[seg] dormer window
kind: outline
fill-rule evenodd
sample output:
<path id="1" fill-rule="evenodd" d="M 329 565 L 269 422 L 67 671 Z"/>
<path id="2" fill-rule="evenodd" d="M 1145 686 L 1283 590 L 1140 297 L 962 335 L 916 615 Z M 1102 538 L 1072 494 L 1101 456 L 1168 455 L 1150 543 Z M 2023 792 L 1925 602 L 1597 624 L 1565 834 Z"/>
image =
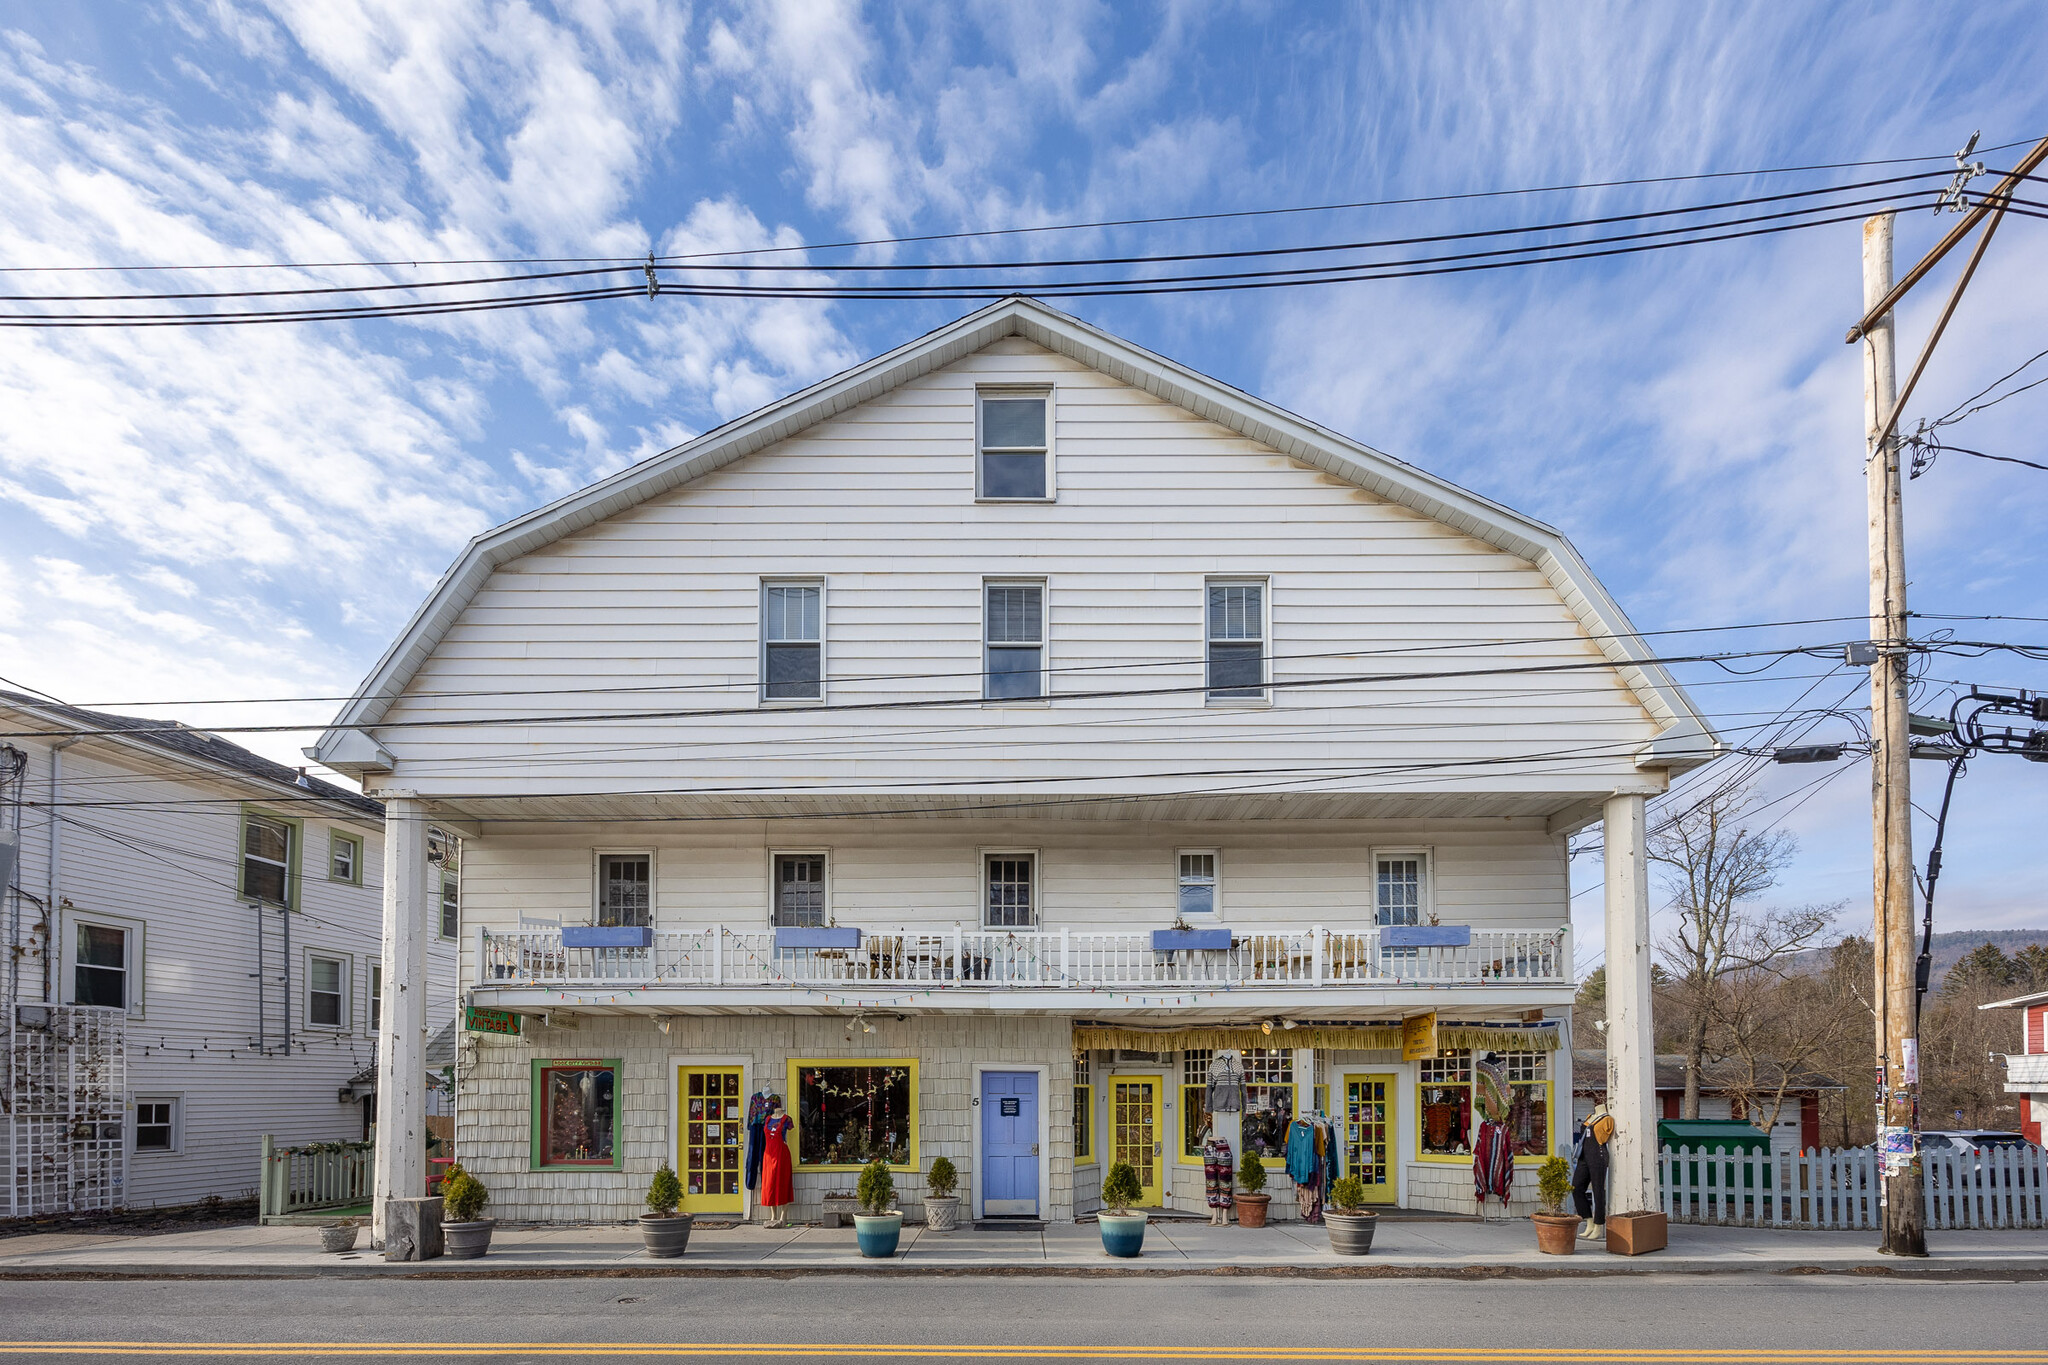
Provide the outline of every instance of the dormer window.
<path id="1" fill-rule="evenodd" d="M 977 498 L 986 501 L 1052 501 L 1053 487 L 1050 441 L 1050 393 L 1046 391 L 987 390 L 978 393 Z"/>

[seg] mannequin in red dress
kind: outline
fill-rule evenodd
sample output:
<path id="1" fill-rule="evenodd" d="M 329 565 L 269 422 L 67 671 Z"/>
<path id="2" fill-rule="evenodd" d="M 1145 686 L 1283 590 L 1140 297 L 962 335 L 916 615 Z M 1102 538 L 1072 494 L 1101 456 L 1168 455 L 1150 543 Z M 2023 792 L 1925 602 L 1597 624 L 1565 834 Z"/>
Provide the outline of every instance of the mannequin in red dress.
<path id="1" fill-rule="evenodd" d="M 786 1227 L 786 1207 L 794 1201 L 792 1159 L 786 1139 L 795 1122 L 784 1113 L 781 1096 L 770 1096 L 770 1118 L 763 1125 L 764 1146 L 759 1188 L 759 1204 L 770 1213 L 767 1227 Z"/>

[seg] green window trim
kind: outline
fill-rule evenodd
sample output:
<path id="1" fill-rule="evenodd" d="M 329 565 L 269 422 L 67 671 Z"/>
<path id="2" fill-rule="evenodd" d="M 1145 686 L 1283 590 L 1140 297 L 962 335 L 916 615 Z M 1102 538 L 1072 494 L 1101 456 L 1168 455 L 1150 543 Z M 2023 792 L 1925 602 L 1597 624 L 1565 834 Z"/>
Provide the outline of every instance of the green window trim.
<path id="1" fill-rule="evenodd" d="M 247 826 L 250 818 L 260 818 L 286 827 L 289 832 L 285 871 L 286 887 L 285 904 L 288 910 L 298 911 L 301 886 L 304 838 L 304 820 L 284 815 L 255 803 L 243 803 L 236 829 L 236 845 L 237 889 L 238 899 L 255 904 L 258 898 L 249 891 L 247 881 Z"/>
<path id="2" fill-rule="evenodd" d="M 617 1171 L 622 1169 L 623 1144 L 621 1080 L 623 1067 L 620 1058 L 569 1058 L 532 1059 L 530 1079 L 530 1138 L 529 1171 Z M 612 1074 L 611 1157 L 610 1161 L 547 1161 L 543 1127 L 546 1112 L 543 1088 L 546 1072 L 564 1070 L 610 1070 Z"/>
<path id="3" fill-rule="evenodd" d="M 356 886 L 363 886 L 364 874 L 363 862 L 365 843 L 364 837 L 331 828 L 328 856 L 328 880 Z M 353 848 L 351 863 L 354 876 L 347 878 L 336 877 L 333 873 L 335 845 L 347 844 Z"/>

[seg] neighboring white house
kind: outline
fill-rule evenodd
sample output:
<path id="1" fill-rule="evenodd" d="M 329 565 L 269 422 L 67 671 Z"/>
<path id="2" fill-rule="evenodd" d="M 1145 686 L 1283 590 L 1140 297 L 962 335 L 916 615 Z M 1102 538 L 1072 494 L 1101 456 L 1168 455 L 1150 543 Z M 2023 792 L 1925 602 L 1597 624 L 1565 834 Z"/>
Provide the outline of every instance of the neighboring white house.
<path id="1" fill-rule="evenodd" d="M 2017 1009 L 2021 1011 L 2022 1028 L 2021 1051 L 2005 1055 L 2007 1071 L 2005 1091 L 2018 1097 L 2021 1108 L 2020 1128 L 2028 1140 L 2036 1144 L 2044 1143 L 2044 1127 L 2048 1127 L 2048 992 L 2038 992 L 1980 1006 L 1981 1009 Z"/>
<path id="2" fill-rule="evenodd" d="M 1501 1053 L 1513 1087 L 1519 1194 L 1569 1134 L 1572 975 L 1566 835 L 1606 818 L 1614 1049 L 1628 1137 L 1653 1150 L 1642 801 L 1715 752 L 1713 735 L 1558 532 L 1029 300 L 1011 298 L 476 539 L 314 749 L 388 801 L 390 971 L 411 971 L 426 905 L 419 831 L 431 820 L 464 836 L 462 989 L 469 1004 L 518 1016 L 517 1035 L 472 1033 L 460 1049 L 458 1147 L 504 1218 L 631 1217 L 656 1166 L 674 1162 L 696 1212 L 743 1214 L 742 1125 L 750 1095 L 780 1093 L 795 1118 L 799 1217 L 879 1154 L 914 1214 L 933 1158 L 952 1158 L 974 1213 L 1068 1219 L 1093 1208 L 1106 1164 L 1130 1160 L 1154 1205 L 1201 1206 L 1202 1076 L 1218 1048 L 1247 1053 L 1250 1104 L 1215 1126 L 1275 1168 L 1276 1215 L 1292 1211 L 1281 1157 L 1292 1120 L 1325 1109 L 1379 1201 L 1470 1210 L 1474 1054 Z M 391 1078 L 420 1073 L 399 1034 L 385 1051 L 388 1186 L 411 1185 L 416 1145 L 394 1111 Z"/>
<path id="3" fill-rule="evenodd" d="M 383 813 L 378 803 L 177 723 L 94 712 L 17 693 L 0 693 L 0 823 L 19 848 L 5 903 L 6 1074 L 0 1078 L 10 1179 L 6 1212 L 18 1215 L 99 1207 L 168 1205 L 255 1192 L 262 1134 L 283 1144 L 365 1139 L 373 1108 L 349 1083 L 374 1057 L 382 1003 L 381 929 Z M 436 934 L 429 954 L 428 1020 L 444 1024 L 454 1013 L 455 859 L 437 868 Z"/>

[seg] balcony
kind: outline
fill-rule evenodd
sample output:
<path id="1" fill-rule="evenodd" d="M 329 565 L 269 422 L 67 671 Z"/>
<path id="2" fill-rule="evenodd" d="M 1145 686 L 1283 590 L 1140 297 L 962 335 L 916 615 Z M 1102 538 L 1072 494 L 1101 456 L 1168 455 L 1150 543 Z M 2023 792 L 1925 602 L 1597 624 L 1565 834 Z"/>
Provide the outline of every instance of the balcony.
<path id="1" fill-rule="evenodd" d="M 764 992 L 901 990 L 918 996 L 1135 992 L 1151 995 L 1223 992 L 1329 999 L 1332 992 L 1352 992 L 1363 1003 L 1436 988 L 1465 987 L 1525 996 L 1532 987 L 1570 999 L 1571 961 L 1565 929 L 1469 930 L 1469 941 L 1441 946 L 1408 946 L 1384 929 L 1248 928 L 1228 935 L 1229 946 L 1167 947 L 1151 929 L 1102 932 L 1071 929 L 885 928 L 828 931 L 840 946 L 791 946 L 797 935 L 757 926 L 642 931 L 645 947 L 591 947 L 566 944 L 563 930 L 478 931 L 479 995 L 506 1000 L 524 992 L 686 991 L 708 1003 L 762 1003 Z"/>

